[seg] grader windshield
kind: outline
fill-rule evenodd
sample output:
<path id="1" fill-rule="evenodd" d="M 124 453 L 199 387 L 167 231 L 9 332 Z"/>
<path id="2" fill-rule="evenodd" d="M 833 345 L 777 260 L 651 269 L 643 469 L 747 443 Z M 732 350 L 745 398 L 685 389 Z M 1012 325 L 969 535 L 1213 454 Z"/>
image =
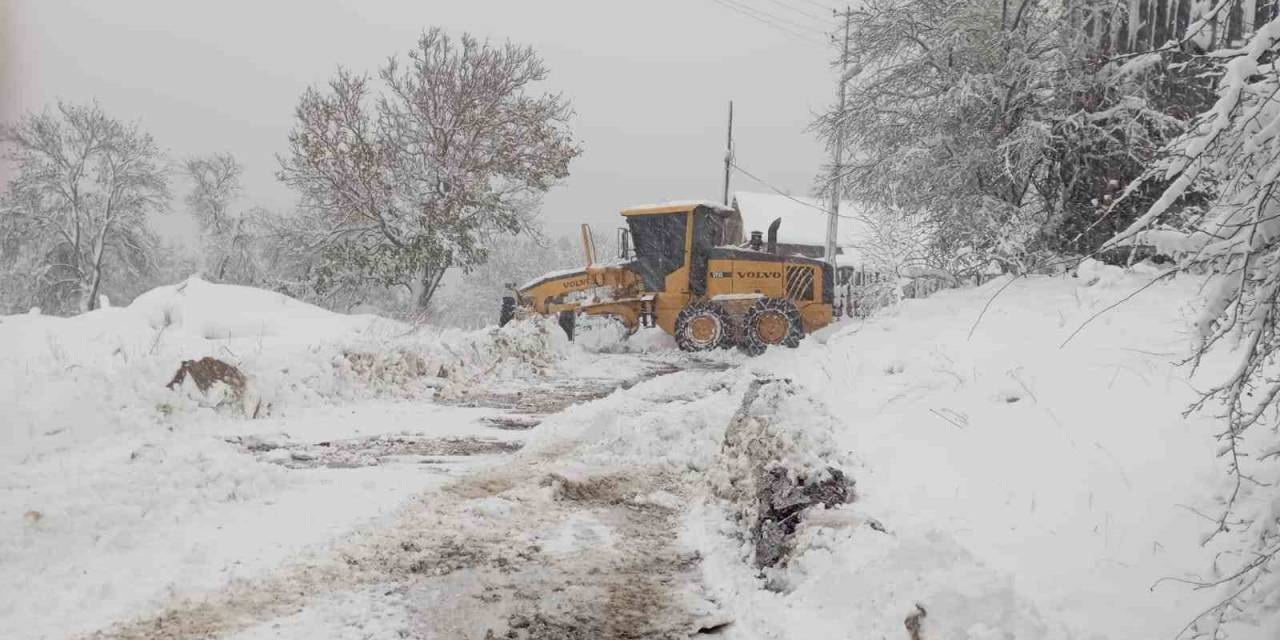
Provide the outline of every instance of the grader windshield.
<path id="1" fill-rule="evenodd" d="M 666 276 L 682 266 L 684 261 L 685 239 L 688 212 L 678 212 L 629 216 L 627 220 L 636 249 L 637 258 L 635 267 L 642 279 L 645 289 L 651 291 L 664 291 Z"/>

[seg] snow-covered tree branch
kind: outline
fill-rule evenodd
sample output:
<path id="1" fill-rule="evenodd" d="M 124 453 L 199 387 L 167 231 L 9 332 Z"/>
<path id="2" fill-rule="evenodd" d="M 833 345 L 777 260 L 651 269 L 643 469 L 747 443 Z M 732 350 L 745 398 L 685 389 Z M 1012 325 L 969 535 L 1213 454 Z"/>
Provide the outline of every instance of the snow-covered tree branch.
<path id="1" fill-rule="evenodd" d="M 1242 47 L 1215 50 L 1203 56 L 1219 73 L 1216 102 L 1196 119 L 1193 126 L 1165 149 L 1160 160 L 1122 194 L 1119 203 L 1152 182 L 1166 185 L 1138 220 L 1111 239 L 1112 246 L 1161 242 L 1169 252 L 1182 256 L 1182 268 L 1214 272 L 1214 283 L 1205 289 L 1204 304 L 1197 322 L 1199 347 L 1192 363 L 1198 367 L 1209 355 L 1228 356 L 1229 365 L 1203 372 L 1215 378 L 1192 409 L 1221 412 L 1225 428 L 1219 435 L 1222 454 L 1232 478 L 1209 538 L 1231 535 L 1237 547 L 1212 578 L 1198 584 L 1221 590 L 1220 603 L 1202 617 L 1194 628 L 1201 636 L 1218 638 L 1221 625 L 1238 616 L 1247 616 L 1280 589 L 1275 558 L 1280 547 L 1280 495 L 1276 486 L 1280 478 L 1280 439 L 1276 435 L 1280 381 L 1276 358 L 1280 351 L 1277 310 L 1280 299 L 1280 209 L 1275 188 L 1280 175 L 1280 19 L 1260 26 Z M 1185 203 L 1196 190 L 1210 194 L 1207 210 L 1188 213 Z"/>
<path id="2" fill-rule="evenodd" d="M 1097 24 L 1116 10 L 1116 3 L 1082 0 L 1063 3 L 1007 2 L 992 0 L 939 1 L 871 0 L 852 13 L 847 106 L 823 115 L 814 127 L 831 141 L 839 131 L 853 150 L 841 167 L 846 197 L 927 217 L 939 232 L 933 239 L 939 252 L 999 263 L 1012 272 L 1034 268 L 1041 253 L 1089 253 L 1137 213 L 1107 204 L 1140 173 L 1159 147 L 1183 130 L 1185 117 L 1203 100 L 1194 68 L 1185 66 L 1175 51 L 1138 58 L 1112 57 L 1099 44 Z M 829 184 L 829 168 L 820 185 Z"/>

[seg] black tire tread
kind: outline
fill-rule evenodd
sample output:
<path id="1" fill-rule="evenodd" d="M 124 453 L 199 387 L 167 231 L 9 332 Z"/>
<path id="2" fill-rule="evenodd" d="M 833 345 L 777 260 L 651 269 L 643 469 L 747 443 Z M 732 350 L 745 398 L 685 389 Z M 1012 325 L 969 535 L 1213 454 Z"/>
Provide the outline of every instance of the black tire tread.
<path id="1" fill-rule="evenodd" d="M 780 312 L 786 317 L 788 324 L 788 331 L 781 344 L 790 348 L 796 348 L 805 336 L 799 310 L 790 299 L 765 297 L 758 300 L 748 309 L 743 318 L 742 337 L 741 349 L 750 355 L 758 355 L 764 352 L 770 344 L 761 340 L 755 328 L 756 321 L 764 313 L 768 311 L 775 311 Z"/>
<path id="2" fill-rule="evenodd" d="M 732 331 L 732 320 L 727 311 L 718 305 L 704 301 L 691 303 L 681 310 L 677 317 L 675 327 L 675 339 L 679 348 L 683 351 L 702 351 L 725 347 L 731 339 Z M 719 320 L 722 326 L 720 338 L 716 342 L 706 346 L 693 344 L 684 337 L 686 325 L 693 316 L 708 312 L 716 316 Z"/>

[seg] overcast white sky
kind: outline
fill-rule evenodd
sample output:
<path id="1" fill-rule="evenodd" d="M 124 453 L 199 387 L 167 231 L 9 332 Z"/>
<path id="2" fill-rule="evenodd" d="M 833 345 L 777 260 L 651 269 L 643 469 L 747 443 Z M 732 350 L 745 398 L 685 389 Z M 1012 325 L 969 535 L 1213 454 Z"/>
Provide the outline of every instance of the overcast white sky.
<path id="1" fill-rule="evenodd" d="M 738 160 L 746 169 L 793 193 L 807 194 L 824 152 L 821 143 L 805 130 L 814 113 L 831 100 L 835 81 L 827 61 L 834 55 L 819 33 L 829 0 L 414 0 L 228 0 L 196 2 L 184 0 L 0 0 L 0 117 L 40 108 L 57 100 L 96 101 L 119 118 L 139 120 L 174 157 L 220 151 L 233 152 L 246 165 L 246 204 L 291 207 L 294 196 L 274 179 L 275 155 L 283 150 L 296 99 L 307 85 L 325 82 L 337 65 L 372 72 L 389 54 L 406 51 L 429 25 L 535 46 L 550 67 L 549 87 L 563 92 L 575 105 L 574 133 L 586 150 L 571 167 L 571 178 L 547 196 L 543 216 L 549 231 L 560 233 L 585 220 L 604 230 L 615 224 L 617 211 L 627 205 L 664 200 L 720 197 L 727 101 L 735 100 Z M 810 27 L 802 39 L 743 16 L 720 2 L 742 4 Z M 764 189 L 736 175 L 735 187 Z"/>

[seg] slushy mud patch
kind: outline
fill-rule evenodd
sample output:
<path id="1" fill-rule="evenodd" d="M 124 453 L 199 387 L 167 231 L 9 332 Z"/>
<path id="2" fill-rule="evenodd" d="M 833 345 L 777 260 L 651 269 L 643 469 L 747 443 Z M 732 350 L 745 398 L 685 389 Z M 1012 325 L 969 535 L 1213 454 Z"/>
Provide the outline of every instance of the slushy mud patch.
<path id="1" fill-rule="evenodd" d="M 677 371 L 676 367 L 664 367 L 647 371 L 642 376 L 620 380 L 580 379 L 547 382 L 524 386 L 518 389 L 495 389 L 484 386 L 446 387 L 436 398 L 436 403 L 455 406 L 502 409 L 522 414 L 547 415 L 557 413 L 572 406 L 589 402 L 603 398 L 621 389 L 625 390 L 641 382 Z"/>
<path id="2" fill-rule="evenodd" d="M 307 563 L 291 567 L 263 580 L 238 582 L 206 598 L 181 600 L 157 614 L 99 632 L 95 638 L 166 639 L 219 637 L 278 620 L 321 602 L 329 594 L 379 587 L 378 593 L 395 592 L 407 606 L 399 637 L 547 640 L 584 638 L 681 640 L 727 623 L 715 602 L 701 589 L 700 555 L 677 544 L 678 510 L 614 499 L 635 488 L 679 494 L 685 487 L 671 484 L 665 468 L 630 468 L 625 484 L 612 477 L 597 482 L 584 478 L 574 484 L 607 487 L 572 497 L 553 497 L 542 480 L 555 474 L 515 463 L 509 467 L 486 470 L 502 480 L 494 485 L 498 493 L 476 499 L 445 492 L 424 496 L 391 527 L 367 532 Z"/>
<path id="3" fill-rule="evenodd" d="M 550 486 L 557 509 L 568 515 L 541 548 L 546 556 L 535 571 L 525 570 L 486 582 L 486 590 L 474 599 L 483 601 L 489 615 L 497 614 L 500 622 L 485 629 L 482 636 L 460 633 L 456 637 L 521 640 L 608 639 L 687 639 L 703 629 L 726 624 L 716 605 L 704 594 L 700 585 L 700 555 L 675 544 L 678 510 L 634 499 L 637 491 L 683 492 L 678 480 L 663 469 L 651 467 L 595 474 L 581 471 L 547 473 L 540 484 Z M 576 543 L 566 548 L 560 538 L 577 530 Z"/>
<path id="4" fill-rule="evenodd" d="M 470 388 L 437 397 L 437 403 L 445 405 L 501 409 L 524 414 L 545 415 L 557 413 L 569 407 L 605 397 L 622 387 L 616 383 L 599 383 L 585 380 L 565 383 L 536 385 L 516 390 L 496 390 L 481 388 Z"/>
<path id="5" fill-rule="evenodd" d="M 524 415 L 507 415 L 503 416 L 489 417 L 484 419 L 485 423 L 489 426 L 497 429 L 509 431 L 522 431 L 531 429 L 539 425 L 542 421 L 540 417 Z"/>
<path id="6" fill-rule="evenodd" d="M 298 443 L 267 440 L 255 437 L 233 438 L 228 441 L 268 462 L 295 469 L 318 468 L 354 468 L 375 466 L 391 462 L 414 463 L 428 463 L 443 462 L 439 458 L 466 456 L 512 454 L 523 446 L 516 442 L 465 437 L 451 438 L 433 438 L 403 435 L 380 435 L 371 437 L 308 443 Z"/>
<path id="7" fill-rule="evenodd" d="M 445 405 L 501 409 L 531 416 L 543 416 L 557 413 L 572 406 L 601 399 L 619 390 L 625 390 L 652 379 L 682 371 L 700 371 L 715 372 L 728 370 L 732 365 L 727 362 L 681 355 L 666 359 L 648 358 L 643 360 L 644 366 L 639 374 L 621 378 L 577 378 L 542 381 L 513 388 L 508 384 L 497 387 L 481 384 L 449 384 L 436 395 L 435 402 Z"/>
<path id="8" fill-rule="evenodd" d="M 222 637 L 244 630 L 260 622 L 278 619 L 301 610 L 315 599 L 332 593 L 380 585 L 435 579 L 476 568 L 509 566 L 514 559 L 532 557 L 537 551 L 512 545 L 500 548 L 474 546 L 470 540 L 453 535 L 433 536 L 425 534 L 429 524 L 409 518 L 381 536 L 346 545 L 310 564 L 295 565 L 266 579 L 234 582 L 221 591 L 204 598 L 187 598 L 172 604 L 159 613 L 114 626 L 91 635 L 96 639 L 141 640 L 171 640 Z"/>
<path id="9" fill-rule="evenodd" d="M 561 501 L 589 502 L 604 504 L 616 504 L 624 502 L 630 497 L 635 495 L 640 486 L 636 479 L 620 473 L 583 474 L 579 472 L 554 472 L 543 478 L 542 485 L 551 487 L 554 499 Z"/>

